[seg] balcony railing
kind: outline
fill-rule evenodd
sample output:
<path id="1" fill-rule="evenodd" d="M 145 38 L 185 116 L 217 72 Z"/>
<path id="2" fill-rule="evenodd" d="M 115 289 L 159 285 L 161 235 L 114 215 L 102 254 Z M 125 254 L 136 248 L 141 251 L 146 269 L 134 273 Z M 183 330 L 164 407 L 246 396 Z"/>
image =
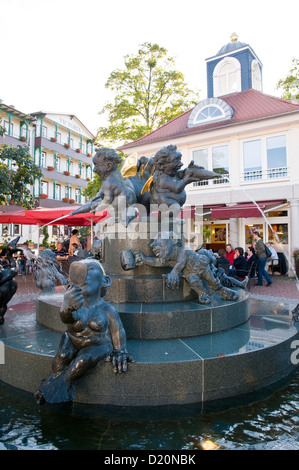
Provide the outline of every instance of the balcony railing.
<path id="1" fill-rule="evenodd" d="M 193 183 L 193 186 L 197 187 L 198 186 L 209 186 L 209 187 L 221 184 L 221 185 L 230 183 L 230 176 L 229 174 L 225 174 L 223 175 L 219 175 L 219 178 L 209 179 L 211 180 L 204 180 L 197 182 Z"/>
<path id="2" fill-rule="evenodd" d="M 257 181 L 258 180 L 266 181 L 270 179 L 280 178 L 284 178 L 289 176 L 289 169 L 286 167 L 276 167 L 278 168 L 273 168 L 264 170 L 260 169 L 259 170 L 245 171 L 242 176 L 243 182 Z"/>

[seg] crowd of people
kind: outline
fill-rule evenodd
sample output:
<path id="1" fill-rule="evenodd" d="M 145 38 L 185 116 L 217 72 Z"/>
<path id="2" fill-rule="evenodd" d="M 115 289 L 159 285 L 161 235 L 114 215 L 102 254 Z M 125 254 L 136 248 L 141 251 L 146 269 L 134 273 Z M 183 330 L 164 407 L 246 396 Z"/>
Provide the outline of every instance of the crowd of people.
<path id="1" fill-rule="evenodd" d="M 226 244 L 225 249 L 218 250 L 218 256 L 216 260 L 216 267 L 220 267 L 224 269 L 227 275 L 243 280 L 247 276 L 256 279 L 257 281 L 255 285 L 259 286 L 263 286 L 263 279 L 265 278 L 267 287 L 272 284 L 272 280 L 268 272 L 269 266 L 278 264 L 279 257 L 276 251 L 269 242 L 265 244 L 260 236 L 259 232 L 255 231 L 253 235 L 252 245 L 248 247 L 246 253 L 242 247 L 233 248 L 231 244 Z M 269 256 L 268 248 L 271 252 L 271 256 Z"/>
<path id="2" fill-rule="evenodd" d="M 54 252 L 56 259 L 59 263 L 61 268 L 65 271 L 68 271 L 69 263 L 76 260 L 87 257 L 91 250 L 91 233 L 85 239 L 79 238 L 79 230 L 73 229 L 70 237 L 65 240 L 61 239 L 57 241 L 56 246 L 52 251 Z M 18 274 L 27 274 L 34 271 L 34 267 L 36 263 L 37 255 L 33 250 L 31 250 L 27 242 L 23 242 L 19 247 L 16 254 L 14 256 L 16 263 Z M 1 252 L 0 261 L 1 267 L 4 268 L 9 267 L 9 263 L 5 256 Z M 98 239 L 95 236 L 94 239 Z"/>

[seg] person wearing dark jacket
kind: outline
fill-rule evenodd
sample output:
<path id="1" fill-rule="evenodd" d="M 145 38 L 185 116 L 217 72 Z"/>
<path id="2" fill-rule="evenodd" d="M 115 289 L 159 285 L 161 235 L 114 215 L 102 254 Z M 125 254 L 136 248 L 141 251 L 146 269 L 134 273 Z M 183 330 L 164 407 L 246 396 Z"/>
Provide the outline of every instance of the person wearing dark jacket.
<path id="1" fill-rule="evenodd" d="M 250 278 L 254 278 L 255 276 L 257 265 L 258 259 L 257 255 L 253 246 L 249 246 L 247 250 L 247 259 L 246 257 L 248 273 L 250 272 L 249 276 Z"/>
<path id="2" fill-rule="evenodd" d="M 266 252 L 266 248 L 264 243 L 260 236 L 259 232 L 255 231 L 253 234 L 253 239 L 254 239 L 256 243 L 255 248 L 258 258 L 258 263 L 257 267 L 258 275 L 258 283 L 255 285 L 262 286 L 263 284 L 263 277 L 265 277 L 267 282 L 266 286 L 270 286 L 272 283 L 271 279 L 269 275 L 265 269 L 266 262 L 267 260 Z"/>
<path id="3" fill-rule="evenodd" d="M 225 255 L 226 253 L 224 249 L 219 249 L 218 252 L 219 258 L 216 259 L 216 263 L 215 264 L 216 268 L 218 268 L 220 267 L 224 269 L 226 275 L 227 273 L 228 275 L 230 264 L 229 260 L 225 257 Z"/>
<path id="4" fill-rule="evenodd" d="M 246 259 L 244 256 L 244 251 L 242 247 L 238 247 L 236 248 L 235 249 L 235 255 L 233 263 L 233 265 L 235 269 L 235 276 L 238 278 L 244 279 L 247 275 L 248 271 Z"/>

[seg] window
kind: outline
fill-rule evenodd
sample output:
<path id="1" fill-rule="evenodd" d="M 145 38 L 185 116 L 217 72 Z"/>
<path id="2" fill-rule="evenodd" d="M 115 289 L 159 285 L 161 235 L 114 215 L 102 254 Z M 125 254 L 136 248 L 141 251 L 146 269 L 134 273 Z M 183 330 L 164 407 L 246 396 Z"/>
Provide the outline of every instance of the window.
<path id="1" fill-rule="evenodd" d="M 13 227 L 13 235 L 21 235 L 21 228 L 22 226 L 18 224 L 14 224 Z"/>
<path id="2" fill-rule="evenodd" d="M 61 186 L 60 184 L 56 184 L 55 191 L 56 195 L 55 193 L 55 199 L 60 200 L 61 200 Z"/>
<path id="3" fill-rule="evenodd" d="M 208 124 L 211 122 L 215 122 L 227 120 L 232 118 L 233 114 L 233 109 L 229 105 L 219 98 L 209 98 L 202 101 L 197 104 L 190 114 L 188 121 L 187 127 L 195 127 L 195 126 Z"/>
<path id="4" fill-rule="evenodd" d="M 5 120 L 4 121 L 4 127 L 6 130 L 6 134 L 9 135 L 13 136 L 13 124 L 11 121 L 10 126 L 9 128 L 9 122 Z"/>
<path id="5" fill-rule="evenodd" d="M 229 165 L 228 150 L 228 146 L 226 145 L 224 146 L 214 147 L 212 150 L 212 162 L 213 164 L 212 169 L 215 173 L 224 174 L 228 174 L 229 172 Z"/>
<path id="6" fill-rule="evenodd" d="M 218 178 L 210 180 L 201 181 L 197 183 L 194 183 L 194 186 L 210 185 L 229 182 L 229 149 L 228 145 L 221 145 L 223 146 L 212 147 L 196 150 L 192 152 L 192 158 L 195 164 L 203 167 L 208 170 L 220 174 L 219 180 Z M 224 177 L 221 175 L 227 175 Z"/>
<path id="7" fill-rule="evenodd" d="M 46 152 L 42 152 L 41 154 L 41 158 L 40 165 L 42 167 L 46 167 Z"/>
<path id="8" fill-rule="evenodd" d="M 256 140 L 243 143 L 244 172 L 244 179 L 248 180 L 255 179 L 253 180 L 262 178 L 262 167 L 261 144 L 261 140 Z"/>
<path id="9" fill-rule="evenodd" d="M 80 203 L 80 198 L 81 200 L 80 195 L 80 191 L 79 189 L 75 189 L 75 201 L 78 203 Z"/>
<path id="10" fill-rule="evenodd" d="M 46 126 L 42 126 L 42 137 L 48 138 L 47 137 L 47 127 Z"/>
<path id="11" fill-rule="evenodd" d="M 61 143 L 61 133 L 58 133 L 57 131 L 57 135 L 56 139 L 57 137 L 57 142 L 60 143 Z"/>
<path id="12" fill-rule="evenodd" d="M 85 146 L 84 142 L 82 142 L 81 147 L 82 153 L 85 153 Z"/>
<path id="13" fill-rule="evenodd" d="M 56 157 L 56 170 L 59 171 L 60 171 L 61 166 L 61 162 L 60 157 Z"/>
<path id="14" fill-rule="evenodd" d="M 287 171 L 286 164 L 286 139 L 285 135 L 281 135 L 283 136 L 271 137 L 266 139 L 267 147 L 267 163 L 268 177 L 270 178 L 277 177 L 277 173 L 279 173 L 279 176 L 286 176 Z"/>
<path id="15" fill-rule="evenodd" d="M 216 65 L 213 76 L 214 96 L 220 96 L 232 93 L 241 91 L 241 67 L 240 63 L 236 58 L 230 57 L 222 60 Z"/>
<path id="16" fill-rule="evenodd" d="M 268 238 L 269 242 L 273 243 L 277 243 L 277 241 L 274 234 L 272 228 L 277 235 L 279 239 L 279 242 L 283 244 L 288 244 L 288 223 L 280 224 L 271 223 L 271 225 L 272 229 L 268 226 Z"/>
<path id="17" fill-rule="evenodd" d="M 244 177 L 244 181 L 284 177 L 288 176 L 287 162 L 286 139 L 286 135 L 279 135 L 281 136 L 276 136 L 243 142 L 243 155 Z"/>
<path id="18" fill-rule="evenodd" d="M 252 65 L 252 88 L 258 90 L 258 91 L 262 91 L 262 81 L 261 72 L 259 64 L 257 60 L 253 60 Z"/>
<path id="19" fill-rule="evenodd" d="M 43 194 L 47 194 L 48 196 L 48 182 L 44 181 L 41 181 L 41 185 L 40 192 Z"/>
<path id="20" fill-rule="evenodd" d="M 73 138 L 70 138 L 70 148 L 74 149 L 72 148 L 74 148 L 74 142 Z"/>
<path id="21" fill-rule="evenodd" d="M 71 175 L 73 175 L 74 167 L 73 162 L 70 162 L 69 165 L 69 171 Z"/>

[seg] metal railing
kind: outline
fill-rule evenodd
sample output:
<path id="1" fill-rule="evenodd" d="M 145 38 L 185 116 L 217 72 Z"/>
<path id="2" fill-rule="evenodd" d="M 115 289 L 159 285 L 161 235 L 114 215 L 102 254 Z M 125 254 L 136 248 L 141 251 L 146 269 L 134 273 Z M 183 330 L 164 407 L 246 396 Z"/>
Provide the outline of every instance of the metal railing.
<path id="1" fill-rule="evenodd" d="M 204 180 L 192 183 L 194 184 L 192 185 L 196 187 L 199 186 L 212 186 L 221 184 L 221 185 L 230 183 L 230 176 L 229 174 L 225 174 L 223 175 L 219 175 L 219 178 L 209 179 L 211 180 Z"/>
<path id="2" fill-rule="evenodd" d="M 279 167 L 275 168 L 272 168 L 264 170 L 260 169 L 258 170 L 246 171 L 242 174 L 242 178 L 243 182 L 246 182 L 259 180 L 263 180 L 263 181 L 276 178 L 284 178 L 289 176 L 289 169 L 286 167 Z"/>

